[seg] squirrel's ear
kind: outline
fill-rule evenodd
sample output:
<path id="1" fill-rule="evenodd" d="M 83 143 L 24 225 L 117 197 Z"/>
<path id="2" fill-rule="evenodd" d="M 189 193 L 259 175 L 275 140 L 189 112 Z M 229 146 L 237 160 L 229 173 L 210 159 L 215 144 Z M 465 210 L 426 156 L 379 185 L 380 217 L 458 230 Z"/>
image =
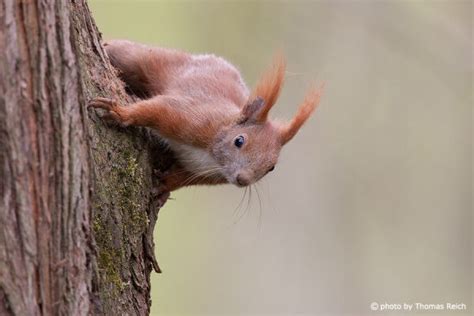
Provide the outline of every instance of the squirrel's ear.
<path id="1" fill-rule="evenodd" d="M 263 101 L 257 101 L 260 105 L 258 107 L 254 105 L 251 109 L 246 109 L 247 105 L 243 111 L 250 113 L 252 117 L 248 117 L 258 122 L 265 122 L 271 108 L 275 103 L 278 97 L 283 84 L 286 65 L 285 57 L 281 54 L 276 54 L 273 61 L 271 68 L 264 73 L 258 82 L 254 90 L 250 99 L 255 101 L 253 101 L 248 104 L 253 104 L 259 99 Z"/>
<path id="2" fill-rule="evenodd" d="M 319 88 L 311 88 L 306 95 L 304 101 L 299 107 L 296 114 L 293 119 L 289 122 L 280 126 L 279 130 L 280 134 L 280 139 L 283 146 L 285 144 L 293 138 L 301 127 L 306 121 L 310 116 L 315 109 L 319 104 L 320 98 L 323 91 L 323 85 Z"/>
<path id="3" fill-rule="evenodd" d="M 259 115 L 263 109 L 265 103 L 263 99 L 264 98 L 258 97 L 252 101 L 247 103 L 242 110 L 240 124 L 247 122 L 256 122 Z"/>

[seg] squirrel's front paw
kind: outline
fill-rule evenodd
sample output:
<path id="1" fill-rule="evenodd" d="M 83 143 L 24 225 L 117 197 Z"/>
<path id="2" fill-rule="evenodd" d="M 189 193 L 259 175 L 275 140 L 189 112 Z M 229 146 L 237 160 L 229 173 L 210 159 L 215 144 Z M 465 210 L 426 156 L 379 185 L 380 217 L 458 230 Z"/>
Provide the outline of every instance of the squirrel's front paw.
<path id="1" fill-rule="evenodd" d="M 130 125 L 129 119 L 127 114 L 126 107 L 121 106 L 119 103 L 114 100 L 106 98 L 101 97 L 97 97 L 89 102 L 88 107 L 99 108 L 104 109 L 106 112 L 101 116 L 105 119 L 121 124 L 122 126 L 126 126 Z"/>

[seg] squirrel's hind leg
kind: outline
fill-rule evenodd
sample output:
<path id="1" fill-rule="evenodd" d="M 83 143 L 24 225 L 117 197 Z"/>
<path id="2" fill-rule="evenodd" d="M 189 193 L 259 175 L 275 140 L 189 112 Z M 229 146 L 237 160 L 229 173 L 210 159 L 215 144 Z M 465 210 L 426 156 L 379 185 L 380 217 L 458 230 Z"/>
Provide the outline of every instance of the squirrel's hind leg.
<path id="1" fill-rule="evenodd" d="M 187 170 L 178 163 L 176 163 L 172 168 L 164 173 L 159 175 L 161 182 L 158 192 L 169 192 L 174 191 L 180 188 L 193 185 L 215 185 L 219 184 L 228 183 L 224 177 L 217 175 L 206 175 L 206 172 L 197 172 L 199 171 L 192 172 Z"/>

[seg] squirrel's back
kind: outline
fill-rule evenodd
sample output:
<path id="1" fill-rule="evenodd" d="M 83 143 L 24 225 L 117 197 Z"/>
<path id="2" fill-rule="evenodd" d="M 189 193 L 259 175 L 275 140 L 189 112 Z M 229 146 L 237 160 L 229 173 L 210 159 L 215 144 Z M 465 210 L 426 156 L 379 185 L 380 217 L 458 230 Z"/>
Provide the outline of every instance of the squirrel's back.
<path id="1" fill-rule="evenodd" d="M 114 40 L 106 43 L 105 48 L 114 67 L 118 69 L 122 79 L 133 93 L 139 96 L 148 98 L 159 94 L 185 96 L 197 103 L 212 103 L 221 101 L 229 101 L 239 107 L 243 107 L 248 99 L 249 92 L 238 70 L 231 64 L 222 58 L 214 55 L 194 55 L 171 49 L 152 47 L 124 40 Z"/>

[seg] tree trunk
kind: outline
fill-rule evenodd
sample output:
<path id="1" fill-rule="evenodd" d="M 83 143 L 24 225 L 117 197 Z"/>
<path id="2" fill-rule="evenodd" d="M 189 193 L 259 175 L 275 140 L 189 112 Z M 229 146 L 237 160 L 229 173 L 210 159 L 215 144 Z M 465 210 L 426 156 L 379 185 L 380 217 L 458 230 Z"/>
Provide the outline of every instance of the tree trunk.
<path id="1" fill-rule="evenodd" d="M 148 314 L 150 307 L 150 274 L 152 269 L 159 270 L 154 256 L 152 235 L 159 206 L 152 189 L 158 183 L 152 176 L 154 169 L 162 169 L 172 159 L 157 143 L 145 129 L 123 129 L 108 126 L 91 110 L 87 110 L 87 101 L 96 96 L 112 97 L 125 103 L 132 101 L 125 92 L 100 44 L 101 39 L 85 0 L 0 0 L 0 285 L 0 315 L 29 315 Z"/>

